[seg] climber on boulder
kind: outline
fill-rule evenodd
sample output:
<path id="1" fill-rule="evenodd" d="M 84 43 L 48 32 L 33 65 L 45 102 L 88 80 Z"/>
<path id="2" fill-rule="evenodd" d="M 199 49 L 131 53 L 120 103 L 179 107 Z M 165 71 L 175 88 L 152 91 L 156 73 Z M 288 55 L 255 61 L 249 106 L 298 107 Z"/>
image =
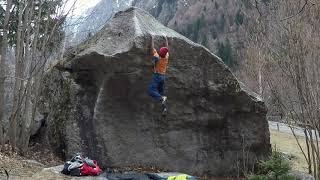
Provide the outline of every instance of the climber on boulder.
<path id="1" fill-rule="evenodd" d="M 152 34 L 151 39 L 151 47 L 153 58 L 152 56 L 153 68 L 153 77 L 148 87 L 148 94 L 156 100 L 160 102 L 162 106 L 163 114 L 166 113 L 167 109 L 166 104 L 167 97 L 166 97 L 164 92 L 165 84 L 165 74 L 166 72 L 169 59 L 169 51 L 168 40 L 166 36 L 164 36 L 166 41 L 165 47 L 161 47 L 159 53 L 154 47 L 154 38 Z"/>

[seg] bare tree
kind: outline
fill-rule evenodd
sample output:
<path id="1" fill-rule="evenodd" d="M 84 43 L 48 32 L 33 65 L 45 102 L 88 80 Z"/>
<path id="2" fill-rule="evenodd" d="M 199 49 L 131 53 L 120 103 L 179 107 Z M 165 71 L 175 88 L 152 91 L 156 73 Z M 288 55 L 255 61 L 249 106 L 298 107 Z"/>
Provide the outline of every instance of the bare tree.
<path id="1" fill-rule="evenodd" d="M 8 0 L 6 8 L 5 20 L 3 28 L 2 57 L 0 71 L 0 118 L 1 116 L 0 139 L 2 145 L 5 140 L 5 133 L 1 131 L 4 129 L 3 108 L 5 107 L 4 100 L 5 87 L 4 83 L 5 79 L 5 69 L 6 51 L 9 47 L 14 50 L 15 68 L 14 77 L 11 77 L 14 83 L 13 94 L 13 105 L 9 119 L 8 138 L 12 147 L 22 152 L 27 149 L 30 136 L 30 129 L 36 114 L 37 92 L 40 86 L 41 76 L 45 70 L 48 58 L 57 50 L 64 35 L 61 28 L 65 19 L 66 15 L 58 15 L 57 7 L 62 6 L 62 1 L 58 0 L 41 0 L 37 1 L 23 0 L 14 1 Z M 60 13 L 66 13 L 64 10 Z M 11 26 L 10 31 L 9 30 L 8 26 Z"/>
<path id="2" fill-rule="evenodd" d="M 1 50 L 0 69 L 0 124 L 1 122 L 0 131 L 0 145 L 3 145 L 5 140 L 3 129 L 5 128 L 3 126 L 4 124 L 3 120 L 4 116 L 4 110 L 5 104 L 4 100 L 5 86 L 5 79 L 6 72 L 5 74 L 6 67 L 6 63 L 8 44 L 8 33 L 10 14 L 10 10 L 12 6 L 12 0 L 7 0 L 6 6 L 5 15 L 3 26 L 3 33 Z"/>
<path id="3" fill-rule="evenodd" d="M 308 0 L 295 0 L 291 1 L 281 0 L 270 0 L 265 8 L 268 7 L 267 13 L 262 13 L 263 7 L 259 6 L 258 20 L 253 27 L 260 30 L 250 34 L 248 43 L 247 60 L 244 67 L 252 67 L 248 74 L 257 74 L 261 73 L 264 77 L 262 86 L 266 92 L 262 94 L 266 100 L 271 97 L 277 102 L 278 108 L 285 114 L 283 119 L 290 127 L 298 145 L 302 152 L 308 165 L 309 173 L 314 175 L 316 179 L 320 179 L 320 153 L 319 149 L 320 115 L 320 96 L 319 92 L 320 88 L 320 64 L 317 58 L 320 56 L 319 47 L 320 41 L 318 28 L 320 28 L 320 5 L 315 4 Z M 305 135 L 306 149 L 304 149 L 295 132 L 295 127 L 300 127 L 304 129 Z M 259 86 L 257 89 L 261 88 L 260 78 L 251 78 L 251 81 L 256 81 Z M 273 106 L 270 102 L 267 106 Z"/>

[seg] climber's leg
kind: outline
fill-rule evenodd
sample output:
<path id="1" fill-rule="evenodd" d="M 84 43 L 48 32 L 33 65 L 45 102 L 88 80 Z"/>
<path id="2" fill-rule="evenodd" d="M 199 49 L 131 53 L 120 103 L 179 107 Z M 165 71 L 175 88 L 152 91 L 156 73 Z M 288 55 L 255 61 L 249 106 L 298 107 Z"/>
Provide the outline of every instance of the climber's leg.
<path id="1" fill-rule="evenodd" d="M 158 74 L 154 74 L 153 77 L 153 78 L 148 87 L 148 94 L 156 100 L 161 102 L 162 100 L 162 95 L 160 94 L 158 89 L 160 81 L 162 80 L 160 79 Z"/>

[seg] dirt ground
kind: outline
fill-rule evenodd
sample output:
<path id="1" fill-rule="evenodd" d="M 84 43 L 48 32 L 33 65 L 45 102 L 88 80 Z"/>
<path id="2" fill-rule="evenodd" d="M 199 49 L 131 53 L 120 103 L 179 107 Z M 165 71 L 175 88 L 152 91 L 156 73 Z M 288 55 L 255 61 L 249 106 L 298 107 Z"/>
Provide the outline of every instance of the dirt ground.
<path id="1" fill-rule="evenodd" d="M 30 177 L 30 176 L 46 167 L 49 167 L 63 164 L 63 161 L 57 157 L 50 151 L 36 144 L 36 145 L 30 148 L 27 153 L 23 156 L 19 155 L 19 154 L 12 152 L 11 147 L 6 145 L 1 149 L 0 154 L 0 176 L 4 177 L 8 174 L 9 176 L 13 176 Z"/>
<path id="2" fill-rule="evenodd" d="M 68 180 L 72 177 L 62 175 L 58 175 L 53 173 L 49 171 L 41 171 L 45 168 L 56 166 L 65 163 L 61 159 L 57 157 L 50 151 L 44 148 L 39 145 L 35 145 L 29 149 L 28 153 L 23 156 L 20 155 L 11 151 L 11 147 L 7 146 L 3 147 L 0 152 L 0 180 L 7 179 L 7 172 L 11 180 L 12 179 L 43 179 L 45 176 L 45 179 L 64 179 Z M 125 168 L 118 168 L 114 170 L 122 172 L 131 171 L 135 171 L 144 173 L 145 172 L 161 172 L 161 170 L 154 168 L 132 167 Z M 240 178 L 212 177 L 201 177 L 201 180 L 237 180 Z M 72 178 L 75 179 L 82 179 L 80 178 Z"/>
<path id="3" fill-rule="evenodd" d="M 12 152 L 10 147 L 8 146 L 3 147 L 0 152 L 0 179 L 5 179 L 7 172 L 10 177 L 15 176 L 22 177 L 30 177 L 44 168 L 60 165 L 64 163 L 61 159 L 57 157 L 50 151 L 44 148 L 40 144 L 36 144 L 29 149 L 28 153 L 23 156 Z M 274 130 L 270 130 L 271 138 L 271 142 L 274 148 L 275 147 L 280 151 L 293 156 L 291 161 L 293 165 L 293 169 L 305 172 L 307 171 L 307 166 L 302 153 L 296 143 L 296 140 L 290 134 L 284 133 L 279 132 Z M 237 178 L 203 177 L 200 179 L 207 180 L 228 180 L 239 179 Z M 158 170 L 152 168 L 150 169 L 144 169 L 140 167 L 136 168 L 130 168 L 128 169 L 144 172 L 149 171 L 157 172 Z M 303 139 L 299 139 L 302 144 L 302 147 L 305 148 L 305 145 Z M 127 168 L 123 168 L 120 170 L 128 170 Z"/>

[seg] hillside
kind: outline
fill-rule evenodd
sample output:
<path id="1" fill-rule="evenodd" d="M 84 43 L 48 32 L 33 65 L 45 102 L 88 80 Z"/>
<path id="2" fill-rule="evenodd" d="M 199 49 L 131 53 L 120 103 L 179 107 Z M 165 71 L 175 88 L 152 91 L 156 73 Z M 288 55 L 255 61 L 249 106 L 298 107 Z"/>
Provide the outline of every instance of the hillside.
<path id="1" fill-rule="evenodd" d="M 167 26 L 177 31 L 196 42 L 200 43 L 205 46 L 213 52 L 217 54 L 230 66 L 232 66 L 238 63 L 243 55 L 244 44 L 246 35 L 246 27 L 248 24 L 248 20 L 249 14 L 254 13 L 253 7 L 249 2 L 244 0 L 240 1 L 220 0 L 179 0 L 175 1 L 159 0 L 135 0 L 133 3 L 134 6 L 141 7 L 149 12 L 160 21 Z"/>
<path id="2" fill-rule="evenodd" d="M 210 50 L 220 56 L 226 64 L 232 67 L 240 63 L 244 56 L 244 49 L 246 38 L 247 28 L 250 21 L 249 19 L 253 13 L 256 13 L 252 4 L 247 0 L 236 1 L 232 0 L 177 0 L 173 1 L 169 0 L 124 0 L 116 1 L 106 0 L 99 3 L 94 7 L 88 10 L 85 14 L 84 18 L 76 28 L 72 30 L 76 34 L 72 37 L 74 41 L 79 43 L 102 28 L 104 24 L 108 21 L 113 14 L 130 6 L 134 6 L 142 8 L 152 14 L 155 18 L 168 27 L 184 35 L 192 40 L 205 46 Z"/>

